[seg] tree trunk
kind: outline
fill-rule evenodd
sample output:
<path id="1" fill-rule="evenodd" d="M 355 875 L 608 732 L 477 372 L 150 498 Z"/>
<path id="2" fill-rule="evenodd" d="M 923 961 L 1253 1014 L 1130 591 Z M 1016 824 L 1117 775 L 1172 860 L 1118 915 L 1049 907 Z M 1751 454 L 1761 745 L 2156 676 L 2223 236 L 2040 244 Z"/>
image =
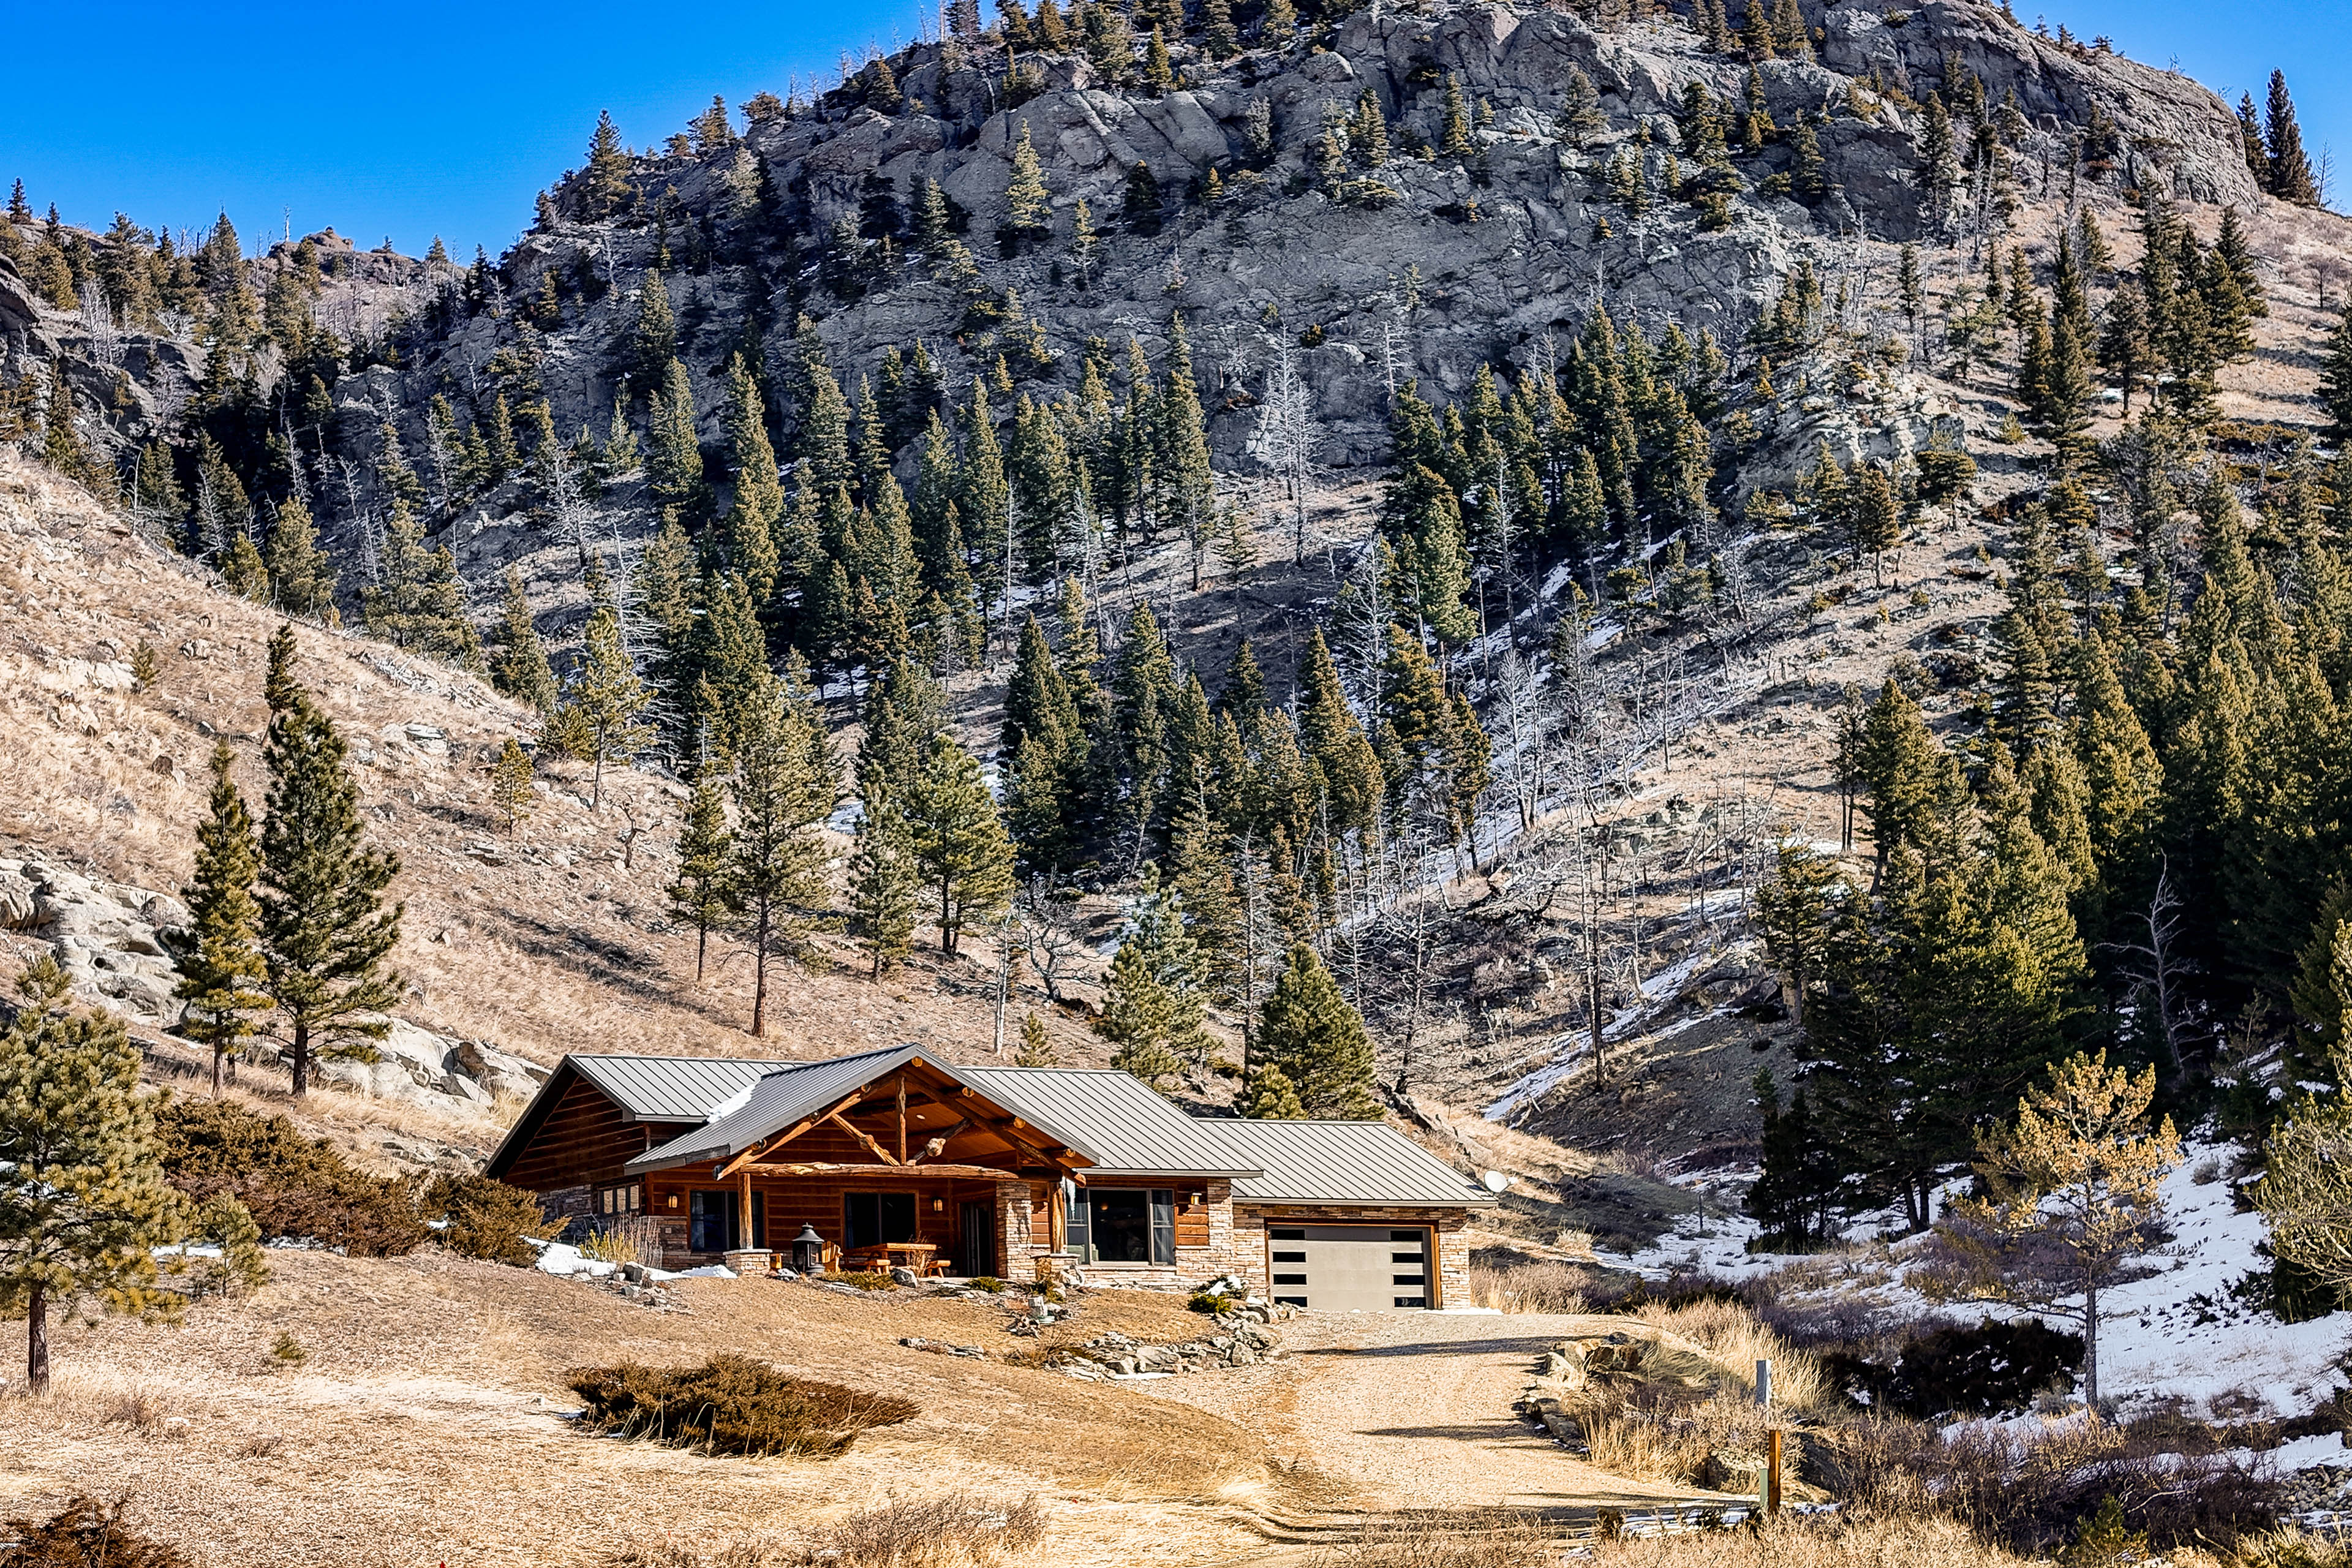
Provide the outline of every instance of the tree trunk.
<path id="1" fill-rule="evenodd" d="M 216 1045 L 213 1052 L 211 1086 L 213 1096 L 216 1100 L 221 1097 L 223 1087 L 223 1058 L 226 1052 Z"/>
<path id="2" fill-rule="evenodd" d="M 2100 1411 L 2100 1394 L 2097 1339 L 2099 1320 L 2097 1286 L 2086 1279 L 2084 1309 L 2085 1384 L 2088 1407 L 2095 1419 Z"/>
<path id="3" fill-rule="evenodd" d="M 955 928 L 951 919 L 950 879 L 944 876 L 940 889 L 940 896 L 939 921 L 941 952 L 950 957 L 955 953 Z"/>
<path id="4" fill-rule="evenodd" d="M 751 1031 L 754 1037 L 762 1037 L 764 1033 L 765 972 L 767 961 L 770 918 L 768 904 L 763 900 L 760 906 L 753 934 L 755 973 L 755 995 Z"/>
<path id="5" fill-rule="evenodd" d="M 49 1360 L 47 1336 L 46 1287 L 37 1281 L 32 1285 L 27 1300 L 27 1383 L 35 1394 L 46 1394 L 49 1385 Z"/>
<path id="6" fill-rule="evenodd" d="M 698 986 L 703 983 L 704 978 L 709 927 L 707 921 L 698 921 L 697 968 L 696 979 Z"/>
<path id="7" fill-rule="evenodd" d="M 295 1022 L 291 1047 L 291 1094 L 299 1100 L 307 1094 L 309 1087 L 310 1048 L 309 1026 L 306 1020 L 299 1019 Z"/>

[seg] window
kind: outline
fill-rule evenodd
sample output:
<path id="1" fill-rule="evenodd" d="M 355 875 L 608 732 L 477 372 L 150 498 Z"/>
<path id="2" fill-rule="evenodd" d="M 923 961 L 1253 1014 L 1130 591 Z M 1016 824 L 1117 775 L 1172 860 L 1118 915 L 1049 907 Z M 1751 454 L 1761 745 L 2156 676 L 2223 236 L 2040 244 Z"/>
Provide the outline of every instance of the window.
<path id="1" fill-rule="evenodd" d="M 917 1240 L 917 1197 L 913 1192 L 847 1193 L 845 1194 L 844 1246 L 850 1249 Z"/>
<path id="2" fill-rule="evenodd" d="M 689 1250 L 699 1253 L 723 1252 L 735 1247 L 737 1236 L 736 1214 L 738 1194 L 732 1191 L 696 1191 L 689 1193 Z"/>
<path id="3" fill-rule="evenodd" d="M 1174 1193 L 1172 1189 L 1089 1189 L 1085 1194 L 1083 1226 L 1073 1224 L 1073 1243 L 1089 1262 L 1172 1265 L 1174 1261 Z"/>
<path id="4" fill-rule="evenodd" d="M 631 1183 L 597 1188 L 593 1201 L 593 1213 L 599 1216 L 622 1216 L 640 1213 L 643 1205 L 642 1186 L 638 1184 Z"/>

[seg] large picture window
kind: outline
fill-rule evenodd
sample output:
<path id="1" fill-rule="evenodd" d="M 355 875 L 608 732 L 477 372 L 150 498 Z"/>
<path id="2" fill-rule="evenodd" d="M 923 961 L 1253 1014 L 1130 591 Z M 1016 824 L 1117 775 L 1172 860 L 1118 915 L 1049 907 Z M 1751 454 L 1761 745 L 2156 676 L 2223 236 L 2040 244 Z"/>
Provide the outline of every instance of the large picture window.
<path id="1" fill-rule="evenodd" d="M 917 1240 L 917 1197 L 913 1192 L 845 1193 L 844 1224 L 845 1246 L 851 1249 Z"/>
<path id="2" fill-rule="evenodd" d="M 1073 1243 L 1089 1262 L 1174 1265 L 1174 1193 L 1169 1189 L 1088 1189 L 1084 1193 L 1084 1235 L 1073 1225 Z"/>

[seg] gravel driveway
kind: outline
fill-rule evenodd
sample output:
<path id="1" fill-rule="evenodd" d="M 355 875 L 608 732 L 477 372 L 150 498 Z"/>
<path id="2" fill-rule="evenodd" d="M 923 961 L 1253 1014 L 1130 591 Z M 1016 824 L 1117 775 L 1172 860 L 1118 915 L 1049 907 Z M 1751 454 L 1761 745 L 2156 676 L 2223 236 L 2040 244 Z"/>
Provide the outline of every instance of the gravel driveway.
<path id="1" fill-rule="evenodd" d="M 1271 1364 L 1235 1373 L 1153 1382 L 1151 1392 L 1201 1405 L 1262 1433 L 1270 1458 L 1328 1493 L 1329 1503 L 1378 1510 L 1458 1510 L 1491 1508 L 1588 1509 L 1599 1506 L 1641 1508 L 1695 1494 L 1687 1489 L 1615 1478 L 1576 1458 L 1511 1409 L 1540 1352 L 1574 1330 L 1591 1331 L 1597 1320 L 1579 1317 L 1404 1312 L 1392 1314 L 1303 1314 L 1280 1325 L 1286 1349 Z"/>

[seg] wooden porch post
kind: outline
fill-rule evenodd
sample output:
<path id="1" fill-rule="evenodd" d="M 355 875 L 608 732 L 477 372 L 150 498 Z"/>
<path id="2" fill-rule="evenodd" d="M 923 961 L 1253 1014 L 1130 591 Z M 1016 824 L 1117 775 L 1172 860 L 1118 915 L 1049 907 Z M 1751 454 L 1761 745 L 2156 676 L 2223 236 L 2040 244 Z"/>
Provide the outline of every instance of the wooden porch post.
<path id="1" fill-rule="evenodd" d="M 741 1233 L 739 1238 L 740 1248 L 748 1249 L 763 1245 L 753 1233 L 752 1179 L 751 1171 L 747 1168 L 740 1172 L 740 1219 Z"/>

